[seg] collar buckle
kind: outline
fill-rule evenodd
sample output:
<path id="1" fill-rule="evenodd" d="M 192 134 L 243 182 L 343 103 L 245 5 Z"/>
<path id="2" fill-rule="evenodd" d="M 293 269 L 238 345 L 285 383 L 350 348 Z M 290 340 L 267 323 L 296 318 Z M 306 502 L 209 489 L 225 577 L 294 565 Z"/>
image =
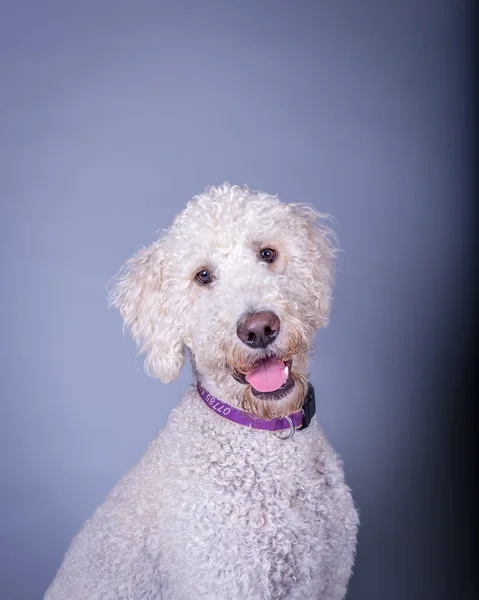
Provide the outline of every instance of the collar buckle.
<path id="1" fill-rule="evenodd" d="M 316 411 L 315 395 L 314 388 L 311 383 L 308 383 L 308 389 L 307 393 L 302 409 L 302 415 L 303 415 L 301 428 L 300 426 L 297 431 L 302 431 L 308 427 Z"/>

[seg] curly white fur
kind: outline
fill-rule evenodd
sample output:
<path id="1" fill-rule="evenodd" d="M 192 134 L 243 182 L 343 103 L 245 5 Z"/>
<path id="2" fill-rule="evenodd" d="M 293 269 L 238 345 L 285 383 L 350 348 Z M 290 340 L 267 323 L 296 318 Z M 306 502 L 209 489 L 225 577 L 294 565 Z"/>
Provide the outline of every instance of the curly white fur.
<path id="1" fill-rule="evenodd" d="M 358 519 L 340 463 L 314 418 L 308 430 L 297 432 L 291 440 L 281 441 L 275 433 L 253 430 L 226 421 L 203 405 L 193 385 L 140 462 L 121 480 L 75 538 L 44 600 L 284 600 L 340 600 L 345 596 L 353 562 Z M 330 310 L 334 252 L 331 231 L 323 225 L 324 218 L 308 205 L 282 204 L 276 197 L 225 184 L 194 198 L 161 238 L 126 262 L 109 300 L 120 310 L 144 358 L 147 372 L 167 383 L 177 377 L 188 353 L 197 377 L 209 392 L 231 404 L 265 418 L 290 414 L 301 407 L 308 374 L 308 354 L 315 330 L 326 324 Z M 281 401 L 261 400 L 231 374 L 246 373 L 265 354 L 292 360 L 292 377 L 296 385 Z M 274 311 L 281 321 L 280 334 L 266 350 L 249 349 L 236 337 L 237 322 L 245 313 L 262 310 Z M 259 251 L 266 247 L 277 250 L 277 260 L 270 265 L 258 260 Z M 194 275 L 205 268 L 214 276 L 209 286 L 199 285 Z"/>

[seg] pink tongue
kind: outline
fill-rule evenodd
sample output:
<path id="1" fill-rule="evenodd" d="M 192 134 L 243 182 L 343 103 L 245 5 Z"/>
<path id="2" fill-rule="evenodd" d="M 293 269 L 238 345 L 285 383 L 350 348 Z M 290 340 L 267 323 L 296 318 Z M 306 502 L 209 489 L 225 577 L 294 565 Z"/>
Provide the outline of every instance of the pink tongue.
<path id="1" fill-rule="evenodd" d="M 274 357 L 272 357 L 263 361 L 251 372 L 245 375 L 246 381 L 256 390 L 260 392 L 270 392 L 278 389 L 286 382 L 285 370 L 285 366 L 284 362 Z"/>

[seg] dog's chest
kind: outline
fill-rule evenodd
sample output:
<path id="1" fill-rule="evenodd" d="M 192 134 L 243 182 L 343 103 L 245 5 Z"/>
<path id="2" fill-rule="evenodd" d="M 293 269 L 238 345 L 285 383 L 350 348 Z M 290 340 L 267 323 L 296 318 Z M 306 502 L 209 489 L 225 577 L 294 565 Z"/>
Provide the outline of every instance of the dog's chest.
<path id="1" fill-rule="evenodd" d="M 170 485 L 175 485 L 177 492 L 163 506 L 163 523 L 169 548 L 176 548 L 175 563 L 180 571 L 192 570 L 197 573 L 197 593 L 201 595 L 201 585 L 211 591 L 212 579 L 224 588 L 226 578 L 229 582 L 232 598 L 240 597 L 249 587 L 251 578 L 262 582 L 265 589 L 276 598 L 286 597 L 287 592 L 311 565 L 303 557 L 317 554 L 321 529 L 323 525 L 322 510 L 328 501 L 323 492 L 325 488 L 320 473 L 314 466 L 315 457 L 309 454 L 309 447 L 291 440 L 284 442 L 271 437 L 260 436 L 252 441 L 244 438 L 231 439 L 217 436 L 206 445 L 193 446 L 183 453 L 181 467 L 171 473 Z"/>

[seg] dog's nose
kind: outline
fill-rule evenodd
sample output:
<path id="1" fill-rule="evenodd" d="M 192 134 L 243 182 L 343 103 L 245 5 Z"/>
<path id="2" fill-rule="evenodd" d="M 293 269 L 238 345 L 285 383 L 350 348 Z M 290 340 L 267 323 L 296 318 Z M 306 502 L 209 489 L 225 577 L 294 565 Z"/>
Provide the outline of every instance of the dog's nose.
<path id="1" fill-rule="evenodd" d="M 272 343 L 279 333 L 280 325 L 280 320 L 277 315 L 272 312 L 262 311 L 248 315 L 240 321 L 237 328 L 237 334 L 240 340 L 249 347 L 256 348 L 263 348 Z"/>

